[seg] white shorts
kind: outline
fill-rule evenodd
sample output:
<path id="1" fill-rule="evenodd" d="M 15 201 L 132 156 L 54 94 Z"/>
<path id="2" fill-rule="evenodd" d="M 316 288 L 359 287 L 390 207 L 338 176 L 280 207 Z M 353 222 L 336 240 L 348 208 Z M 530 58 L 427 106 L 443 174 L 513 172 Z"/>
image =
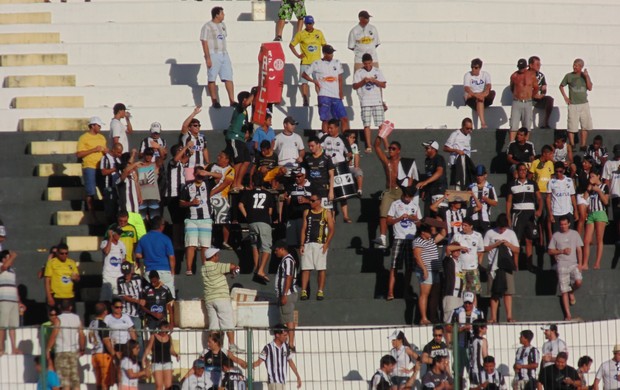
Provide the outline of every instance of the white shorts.
<path id="1" fill-rule="evenodd" d="M 568 109 L 567 128 L 568 132 L 574 133 L 578 132 L 580 128 L 586 130 L 593 130 L 593 124 L 590 111 L 589 103 L 584 103 L 582 104 L 572 104 L 568 105 Z"/>
<path id="2" fill-rule="evenodd" d="M 577 265 L 573 265 L 569 267 L 558 267 L 557 270 L 559 288 L 561 293 L 567 293 L 572 291 L 572 285 L 577 281 L 582 280 L 582 275 L 579 270 Z"/>
<path id="3" fill-rule="evenodd" d="M 578 207 L 580 205 L 584 205 L 588 206 L 589 204 L 589 203 L 588 199 L 585 198 L 581 195 L 583 194 L 577 194 L 576 197 Z"/>
<path id="4" fill-rule="evenodd" d="M 208 318 L 208 326 L 210 330 L 231 330 L 235 328 L 235 325 L 233 319 L 233 310 L 231 300 L 228 298 L 221 298 L 210 302 L 206 302 L 205 306 L 206 306 Z"/>
<path id="5" fill-rule="evenodd" d="M 103 276 L 103 281 L 101 290 L 100 295 L 100 301 L 111 301 L 113 297 L 118 295 L 117 280 L 116 278 L 112 278 L 108 276 Z"/>
<path id="6" fill-rule="evenodd" d="M 157 271 L 160 277 L 161 282 L 168 287 L 174 299 L 176 297 L 175 292 L 175 290 L 174 277 L 170 271 L 167 271 L 159 270 Z"/>
<path id="7" fill-rule="evenodd" d="M 215 82 L 218 76 L 219 76 L 222 81 L 233 81 L 233 71 L 231 62 L 228 53 L 210 53 L 212 65 L 207 72 L 208 78 L 208 82 Z"/>
<path id="8" fill-rule="evenodd" d="M 324 244 L 316 243 L 304 243 L 304 252 L 302 256 L 301 267 L 302 270 L 326 270 L 326 266 L 327 252 L 323 253 L 322 249 Z"/>
<path id="9" fill-rule="evenodd" d="M 3 302 L 0 302 L 0 328 L 4 328 L 9 327 L 14 328 L 19 327 L 19 306 L 17 302 L 12 302 L 7 301 Z"/>
<path id="10" fill-rule="evenodd" d="M 165 363 L 152 363 L 152 371 L 154 372 L 158 371 L 171 370 L 173 369 L 172 362 L 169 362 Z"/>
<path id="11" fill-rule="evenodd" d="M 303 78 L 302 75 L 304 72 L 308 74 L 309 76 L 313 76 L 312 75 L 307 73 L 310 68 L 310 65 L 306 65 L 302 64 L 300 66 L 299 81 L 299 85 L 305 84 L 309 84 L 309 81 Z"/>

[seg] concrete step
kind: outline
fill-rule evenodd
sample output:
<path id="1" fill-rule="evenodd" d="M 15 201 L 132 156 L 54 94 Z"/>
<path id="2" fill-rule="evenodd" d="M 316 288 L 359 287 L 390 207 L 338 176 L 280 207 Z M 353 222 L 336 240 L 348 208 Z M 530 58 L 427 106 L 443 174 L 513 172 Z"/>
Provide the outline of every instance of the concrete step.
<path id="1" fill-rule="evenodd" d="M 4 88 L 17 88 L 40 87 L 70 87 L 76 85 L 76 79 L 74 75 L 44 75 L 32 74 L 34 75 L 7 76 L 4 80 Z M 37 71 L 33 73 L 40 73 L 41 69 L 37 67 Z"/>
<path id="2" fill-rule="evenodd" d="M 59 53 L 37 54 L 28 54 L 23 51 L 21 53 L 13 54 L 4 54 L 0 55 L 0 66 L 23 66 L 27 65 L 29 66 L 36 65 L 40 66 L 53 65 L 64 65 L 68 63 L 68 58 L 67 54 Z M 32 51 L 37 51 L 34 47 Z M 19 44 L 14 46 L 19 47 Z"/>
<path id="3" fill-rule="evenodd" d="M 66 236 L 65 239 L 66 244 L 68 245 L 71 251 L 98 251 L 102 238 L 93 236 Z"/>
<path id="4" fill-rule="evenodd" d="M 80 163 L 65 163 L 63 164 L 39 164 L 37 174 L 42 177 L 51 176 L 82 176 L 82 168 Z"/>
<path id="5" fill-rule="evenodd" d="M 60 211 L 55 214 L 54 218 L 53 223 L 59 226 L 72 226 L 85 225 L 100 224 L 100 221 L 103 221 L 104 214 L 100 212 L 96 213 L 94 220 L 91 213 L 84 211 Z"/>
<path id="6" fill-rule="evenodd" d="M 80 96 L 20 96 L 14 98 L 11 104 L 12 108 L 22 109 L 33 108 L 79 108 L 84 107 L 84 97 Z"/>
<path id="7" fill-rule="evenodd" d="M 51 23 L 51 12 L 16 12 L 6 13 L 11 11 L 5 11 L 5 13 L 0 14 L 0 25 L 11 24 L 9 25 L 22 24 L 47 24 Z"/>
<path id="8" fill-rule="evenodd" d="M 42 155 L 65 154 L 75 154 L 77 147 L 77 142 L 73 141 L 35 141 L 30 144 L 30 154 L 35 155 Z"/>
<path id="9" fill-rule="evenodd" d="M 29 33 L 26 32 L 22 33 L 0 33 L 0 44 L 43 44 L 60 43 L 60 33 L 48 32 L 41 33 L 31 32 Z"/>
<path id="10" fill-rule="evenodd" d="M 85 195 L 84 188 L 82 187 L 51 187 L 46 190 L 44 196 L 46 201 L 79 201 L 84 199 Z"/>
<path id="11" fill-rule="evenodd" d="M 87 128 L 88 119 L 77 117 L 72 118 L 54 117 L 35 117 L 33 118 L 29 118 L 19 119 L 17 127 L 20 131 L 85 131 Z M 56 111 L 54 110 L 48 109 L 51 111 Z"/>

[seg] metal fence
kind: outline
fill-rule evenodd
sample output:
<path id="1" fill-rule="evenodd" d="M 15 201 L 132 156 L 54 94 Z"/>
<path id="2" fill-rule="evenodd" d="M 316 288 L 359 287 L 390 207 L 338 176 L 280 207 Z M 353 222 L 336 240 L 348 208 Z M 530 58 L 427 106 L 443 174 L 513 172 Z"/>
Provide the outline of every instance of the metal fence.
<path id="1" fill-rule="evenodd" d="M 415 351 L 421 354 L 423 348 L 432 338 L 432 326 L 409 326 L 403 327 L 298 328 L 294 333 L 296 352 L 293 356 L 305 389 L 367 389 L 369 380 L 379 367 L 379 359 L 393 348 L 387 337 L 396 329 L 402 330 Z M 578 358 L 588 354 L 594 362 L 588 375 L 588 384 L 592 384 L 595 372 L 599 365 L 612 357 L 611 351 L 614 345 L 620 342 L 620 320 L 595 322 L 558 323 L 558 332 L 569 348 L 569 365 L 576 367 Z M 19 347 L 25 349 L 22 356 L 6 354 L 0 358 L 0 388 L 33 388 L 38 377 L 34 369 L 33 356 L 45 350 L 49 331 L 42 328 L 17 328 Z M 519 333 L 528 328 L 535 334 L 532 344 L 540 350 L 545 340 L 541 327 L 543 323 L 488 324 L 489 354 L 495 357 L 498 370 L 510 381 L 514 373 L 515 350 L 519 347 Z M 236 345 L 246 350 L 235 355 L 248 363 L 248 369 L 243 371 L 248 381 L 248 389 L 266 389 L 267 373 L 264 364 L 252 370 L 252 362 L 257 360 L 263 347 L 274 339 L 270 329 L 235 329 Z M 180 356 L 180 360 L 173 359 L 173 373 L 174 383 L 179 384 L 181 379 L 191 367 L 194 360 L 202 356 L 207 349 L 207 330 L 175 329 L 171 334 L 174 346 Z M 79 358 L 81 384 L 95 384 L 90 354 L 93 345 L 88 343 L 85 354 Z M 296 388 L 294 375 L 288 371 L 288 388 Z M 457 351 L 457 337 L 452 337 L 451 351 Z M 43 373 L 49 364 L 43 355 L 41 362 Z M 224 335 L 223 351 L 227 351 L 228 341 Z M 424 375 L 426 368 L 422 367 L 418 380 Z M 148 334 L 140 332 L 146 343 Z M 467 388 L 465 384 L 458 388 Z M 420 388 L 419 380 L 415 383 Z"/>

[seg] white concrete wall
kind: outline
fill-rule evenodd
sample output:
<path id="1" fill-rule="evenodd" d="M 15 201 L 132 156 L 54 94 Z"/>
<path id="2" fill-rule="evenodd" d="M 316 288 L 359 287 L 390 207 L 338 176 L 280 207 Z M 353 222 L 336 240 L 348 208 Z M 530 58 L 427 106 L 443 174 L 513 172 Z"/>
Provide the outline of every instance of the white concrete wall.
<path id="1" fill-rule="evenodd" d="M 551 93 L 558 105 L 551 122 L 563 129 L 566 122 L 566 110 L 557 86 L 577 56 L 583 58 L 595 84 L 590 96 L 595 129 L 616 129 L 615 113 L 620 101 L 616 76 L 620 71 L 620 48 L 616 38 L 620 32 L 620 3 L 610 0 L 587 3 L 576 1 L 519 2 L 515 1 L 365 1 L 307 1 L 307 7 L 328 40 L 337 50 L 336 57 L 346 64 L 346 103 L 350 108 L 353 127 L 361 127 L 358 98 L 351 90 L 352 52 L 346 49 L 347 33 L 355 23 L 358 10 L 369 9 L 383 42 L 379 49 L 379 59 L 388 81 L 385 98 L 390 108 L 386 115 L 400 128 L 453 127 L 473 112 L 462 104 L 460 84 L 472 58 L 482 57 L 498 95 L 488 115 L 491 127 L 505 127 L 510 115 L 508 81 L 518 58 L 540 55 Z M 145 129 L 156 119 L 167 129 L 176 129 L 195 103 L 210 103 L 204 91 L 206 73 L 198 37 L 201 25 L 210 18 L 209 11 L 214 4 L 224 6 L 229 34 L 229 49 L 235 70 L 236 92 L 256 84 L 258 48 L 261 42 L 270 41 L 274 34 L 274 21 L 250 22 L 251 3 L 247 1 L 222 2 L 161 0 L 147 3 L 140 1 L 121 2 L 109 1 L 3 5 L 1 13 L 51 10 L 52 25 L 0 25 L 0 32 L 60 32 L 62 44 L 8 45 L 0 46 L 0 54 L 19 53 L 68 53 L 70 66 L 36 67 L 2 67 L 2 76 L 29 74 L 76 74 L 79 87 L 74 92 L 53 88 L 0 90 L 0 131 L 15 131 L 20 117 L 92 116 L 110 117 L 112 104 L 121 100 L 133 109 L 136 128 Z M 297 114 L 304 127 L 319 128 L 317 109 L 301 109 L 296 83 L 297 60 L 285 46 L 293 29 L 288 25 L 283 36 L 288 69 L 282 107 L 275 113 L 274 123 L 278 125 L 287 112 Z M 70 110 L 9 110 L 10 101 L 16 96 L 65 95 L 85 96 L 86 108 Z M 210 121 L 206 109 L 201 120 L 218 129 L 226 127 L 230 113 L 218 111 Z M 277 6 L 269 2 L 270 11 Z"/>

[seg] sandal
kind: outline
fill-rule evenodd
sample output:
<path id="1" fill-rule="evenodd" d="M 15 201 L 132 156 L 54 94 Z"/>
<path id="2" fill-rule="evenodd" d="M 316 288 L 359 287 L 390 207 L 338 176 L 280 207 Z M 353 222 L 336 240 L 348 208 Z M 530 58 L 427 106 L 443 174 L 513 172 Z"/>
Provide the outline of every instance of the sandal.
<path id="1" fill-rule="evenodd" d="M 188 276 L 192 276 L 193 274 L 193 272 L 189 270 L 187 271 L 186 271 L 185 275 Z"/>
<path id="2" fill-rule="evenodd" d="M 270 281 L 268 277 L 264 275 L 260 275 L 256 273 L 254 275 L 254 280 L 259 283 L 265 284 L 265 285 L 269 283 Z"/>
<path id="3" fill-rule="evenodd" d="M 386 301 L 390 301 L 394 300 L 394 296 L 393 295 L 389 295 L 386 297 Z"/>
<path id="4" fill-rule="evenodd" d="M 343 219 L 344 222 L 348 224 L 352 223 L 354 221 L 350 220 L 352 219 L 347 218 Z"/>
<path id="5" fill-rule="evenodd" d="M 372 148 L 368 147 L 365 149 L 365 153 L 370 154 L 372 153 Z"/>

